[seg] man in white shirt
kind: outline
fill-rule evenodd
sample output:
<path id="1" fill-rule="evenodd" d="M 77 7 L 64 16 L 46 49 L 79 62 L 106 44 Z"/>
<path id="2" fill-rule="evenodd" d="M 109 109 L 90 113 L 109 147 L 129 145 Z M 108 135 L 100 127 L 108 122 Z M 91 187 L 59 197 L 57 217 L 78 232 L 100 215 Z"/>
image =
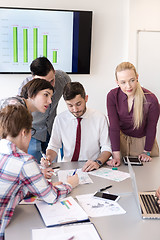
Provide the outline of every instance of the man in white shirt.
<path id="1" fill-rule="evenodd" d="M 67 161 L 72 161 L 76 141 L 77 123 L 77 118 L 82 118 L 81 123 L 81 133 L 80 150 L 79 154 L 78 161 L 86 161 L 83 167 L 83 171 L 90 171 L 94 169 L 97 169 L 101 166 L 108 160 L 111 155 L 111 151 L 110 140 L 108 134 L 108 124 L 105 115 L 97 111 L 90 109 L 86 108 L 86 104 L 88 100 L 88 95 L 86 95 L 85 91 L 82 85 L 78 82 L 71 82 L 66 85 L 64 89 L 63 96 L 68 108 L 68 110 L 61 113 L 56 117 L 53 125 L 51 137 L 47 148 L 46 155 L 46 160 L 42 158 L 41 162 L 47 167 L 50 161 L 51 163 L 58 153 L 59 149 L 63 147 L 63 153 L 64 155 L 62 161 L 69 162 Z"/>

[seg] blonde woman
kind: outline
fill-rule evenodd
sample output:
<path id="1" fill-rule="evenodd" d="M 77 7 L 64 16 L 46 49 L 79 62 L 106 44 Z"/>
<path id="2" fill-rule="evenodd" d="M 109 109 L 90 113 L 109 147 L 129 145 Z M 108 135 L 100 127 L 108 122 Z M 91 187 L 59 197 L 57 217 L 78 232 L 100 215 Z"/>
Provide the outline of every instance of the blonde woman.
<path id="1" fill-rule="evenodd" d="M 134 66 L 134 65 L 128 62 L 123 62 L 116 67 L 115 75 L 118 88 L 113 89 L 108 93 L 107 98 L 107 108 L 110 126 L 109 131 L 111 142 L 113 155 L 113 159 L 106 163 L 111 166 L 119 166 L 121 157 L 126 155 L 133 156 L 139 156 L 142 161 L 149 161 L 155 156 L 159 156 L 159 151 L 157 143 L 155 139 L 156 135 L 156 129 L 160 110 L 158 101 L 155 95 L 148 90 L 140 86 L 138 79 L 138 75 Z"/>

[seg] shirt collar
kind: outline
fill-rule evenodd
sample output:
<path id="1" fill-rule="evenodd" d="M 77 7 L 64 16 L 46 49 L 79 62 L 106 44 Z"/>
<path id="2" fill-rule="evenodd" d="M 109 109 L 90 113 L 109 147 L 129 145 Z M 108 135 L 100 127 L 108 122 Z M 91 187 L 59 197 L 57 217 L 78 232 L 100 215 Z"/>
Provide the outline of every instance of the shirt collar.
<path id="1" fill-rule="evenodd" d="M 80 117 L 83 118 L 87 118 L 88 117 L 88 113 L 89 111 L 87 107 L 85 113 Z M 77 117 L 75 117 L 69 110 L 69 117 L 72 119 L 77 119 Z"/>

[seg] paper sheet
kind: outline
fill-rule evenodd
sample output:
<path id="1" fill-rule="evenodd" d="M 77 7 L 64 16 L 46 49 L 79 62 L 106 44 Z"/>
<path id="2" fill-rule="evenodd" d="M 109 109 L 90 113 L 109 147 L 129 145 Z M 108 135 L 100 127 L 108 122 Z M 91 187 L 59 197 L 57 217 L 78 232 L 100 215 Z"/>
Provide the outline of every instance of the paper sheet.
<path id="1" fill-rule="evenodd" d="M 114 170 L 107 168 L 100 168 L 100 169 L 92 171 L 93 172 L 89 172 L 89 174 L 107 179 L 119 182 L 124 180 L 130 177 L 130 174 L 128 173 L 116 170 Z"/>
<path id="2" fill-rule="evenodd" d="M 97 217 L 113 215 L 125 214 L 126 212 L 117 202 L 108 200 L 105 200 L 93 197 L 93 194 L 86 194 L 84 195 L 80 195 L 76 196 L 80 204 L 83 208 L 87 214 L 88 216 L 93 217 Z"/>
<path id="3" fill-rule="evenodd" d="M 84 184 L 93 183 L 93 182 L 89 176 L 87 172 L 83 172 L 82 169 L 77 169 L 76 173 L 78 174 L 79 180 L 79 184 Z M 67 178 L 68 176 L 72 176 L 75 170 L 75 169 L 71 170 L 62 170 L 58 171 L 58 173 L 59 181 L 66 182 L 67 182 Z"/>
<path id="4" fill-rule="evenodd" d="M 75 222 L 81 221 L 88 220 L 88 216 L 78 203 L 71 197 L 66 197 L 68 198 L 65 198 L 52 205 L 50 205 L 46 203 L 41 201 L 37 201 L 36 204 L 37 207 L 39 211 L 46 226 L 51 226 L 58 225 Z"/>
<path id="5" fill-rule="evenodd" d="M 41 229 L 33 229 L 32 232 L 32 239 L 35 240 L 54 240 L 52 239 L 61 240 L 71 240 L 69 239 L 78 240 L 100 240 L 100 238 L 93 224 L 91 223 L 83 223 L 81 224 L 77 224 L 64 226 L 51 228 Z"/>

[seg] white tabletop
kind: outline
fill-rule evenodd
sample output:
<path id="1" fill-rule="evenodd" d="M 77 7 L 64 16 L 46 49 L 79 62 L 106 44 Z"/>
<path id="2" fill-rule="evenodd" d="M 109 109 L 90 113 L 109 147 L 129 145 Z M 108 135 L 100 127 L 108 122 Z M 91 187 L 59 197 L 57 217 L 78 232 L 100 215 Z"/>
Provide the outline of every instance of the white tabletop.
<path id="1" fill-rule="evenodd" d="M 118 202 L 125 210 L 127 214 L 113 216 L 90 218 L 91 222 L 93 222 L 100 235 L 103 240 L 109 240 L 107 239 L 116 240 L 133 240 L 131 239 L 160 240 L 160 220 L 143 220 L 139 214 L 137 205 L 133 195 L 132 190 L 131 179 L 129 178 L 121 182 L 117 182 L 90 175 L 94 183 L 90 184 L 80 185 L 74 189 L 69 196 L 75 197 L 77 195 L 91 193 L 93 193 L 99 189 L 108 185 L 112 185 L 112 189 L 109 189 L 110 193 L 118 194 L 121 196 Z M 32 229 L 39 228 L 46 228 L 35 206 L 33 205 L 18 205 L 15 210 L 13 217 L 5 232 L 5 240 L 14 240 L 12 239 L 21 240 L 32 240 Z M 160 158 L 154 158 L 151 163 L 146 163 L 142 166 L 133 166 L 135 172 L 137 181 L 138 189 L 140 191 L 156 190 L 160 184 Z M 71 169 L 80 168 L 83 164 L 82 162 L 78 163 L 60 163 L 61 169 Z M 128 172 L 128 167 L 123 164 L 117 170 Z"/>

